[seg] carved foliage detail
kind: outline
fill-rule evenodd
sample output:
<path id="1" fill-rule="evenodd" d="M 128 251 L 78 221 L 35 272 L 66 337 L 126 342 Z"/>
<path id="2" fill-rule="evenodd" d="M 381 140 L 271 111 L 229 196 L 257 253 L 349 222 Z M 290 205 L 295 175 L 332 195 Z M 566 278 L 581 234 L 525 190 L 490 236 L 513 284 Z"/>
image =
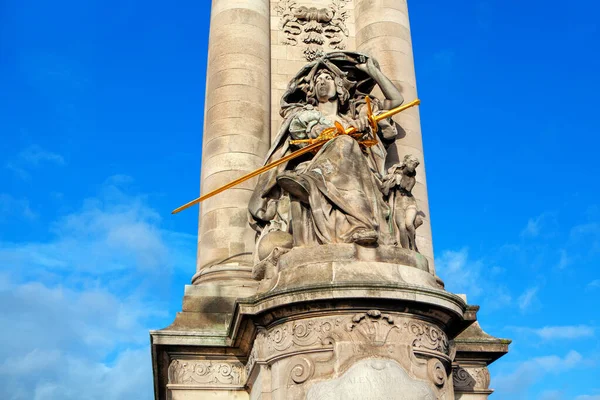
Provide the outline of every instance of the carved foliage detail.
<path id="1" fill-rule="evenodd" d="M 356 331 L 370 342 L 375 345 L 381 346 L 385 344 L 390 333 L 394 328 L 399 329 L 394 324 L 394 320 L 392 316 L 387 314 L 383 314 L 377 310 L 369 310 L 368 312 L 355 314 L 351 322 L 346 325 L 346 330 L 349 332 Z"/>
<path id="2" fill-rule="evenodd" d="M 175 359 L 171 363 L 168 370 L 168 380 L 170 384 L 187 384 L 220 385 L 225 384 L 234 385 L 240 385 L 242 382 L 243 364 L 239 363 L 213 362 L 208 360 L 204 361 L 192 361 Z"/>
<path id="3" fill-rule="evenodd" d="M 287 350 L 293 346 L 305 347 L 312 346 L 316 344 L 321 345 L 331 344 L 330 340 L 330 334 L 334 328 L 341 324 L 340 318 L 334 320 L 316 321 L 299 321 L 282 325 L 270 331 L 267 336 L 267 349 L 270 353 L 274 350 L 278 352 Z"/>
<path id="4" fill-rule="evenodd" d="M 431 325 L 422 323 L 410 322 L 406 324 L 408 329 L 415 337 L 413 343 L 413 347 L 417 349 L 423 349 L 440 352 L 449 355 L 449 342 L 445 333 L 439 329 Z"/>
<path id="5" fill-rule="evenodd" d="M 392 331 L 406 332 L 412 336 L 412 345 L 415 350 L 426 350 L 441 353 L 448 356 L 450 352 L 449 340 L 443 331 L 429 323 L 412 321 L 396 321 L 393 315 L 382 313 L 376 309 L 346 317 L 338 317 L 305 321 L 292 321 L 277 326 L 269 330 L 265 337 L 267 355 L 284 352 L 293 349 L 329 346 L 337 338 L 349 335 L 357 339 L 362 338 L 355 341 L 368 343 L 373 346 L 382 346 L 386 344 Z"/>
<path id="6" fill-rule="evenodd" d="M 456 366 L 453 370 L 453 380 L 454 386 L 457 391 L 485 390 L 489 388 L 490 382 L 490 375 L 487 367 L 470 367 Z"/>
<path id="7" fill-rule="evenodd" d="M 309 62 L 321 57 L 324 53 L 323 46 L 341 50 L 345 48 L 345 40 L 349 35 L 346 23 L 349 14 L 344 10 L 349 0 L 332 0 L 330 6 L 323 8 L 299 6 L 297 0 L 281 0 L 275 10 L 281 18 L 281 28 L 285 35 L 284 44 L 296 46 L 302 43 L 305 57 Z"/>

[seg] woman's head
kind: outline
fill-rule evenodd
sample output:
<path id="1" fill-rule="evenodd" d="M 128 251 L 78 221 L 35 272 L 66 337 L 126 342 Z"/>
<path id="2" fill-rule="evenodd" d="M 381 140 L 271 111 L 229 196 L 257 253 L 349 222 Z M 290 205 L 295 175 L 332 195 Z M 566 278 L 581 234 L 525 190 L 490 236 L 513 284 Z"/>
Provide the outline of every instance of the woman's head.
<path id="1" fill-rule="evenodd" d="M 327 68 L 323 67 L 315 72 L 307 92 L 308 101 L 314 105 L 330 101 L 337 98 L 341 106 L 346 104 L 350 96 L 350 94 L 344 83 L 345 78 L 340 76 Z"/>

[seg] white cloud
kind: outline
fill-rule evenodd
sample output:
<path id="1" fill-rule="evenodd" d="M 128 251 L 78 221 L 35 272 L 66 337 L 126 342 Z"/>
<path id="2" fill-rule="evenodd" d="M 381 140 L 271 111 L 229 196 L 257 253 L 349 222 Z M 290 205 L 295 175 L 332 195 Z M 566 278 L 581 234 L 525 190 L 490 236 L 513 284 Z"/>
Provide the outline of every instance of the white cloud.
<path id="1" fill-rule="evenodd" d="M 113 399 L 144 398 L 133 394 L 133 388 L 138 391 L 151 390 L 151 379 L 148 340 L 148 319 L 164 315 L 160 310 L 164 308 L 132 298 L 121 299 L 103 289 L 77 291 L 60 287 L 49 287 L 38 282 L 18 284 L 4 280 L 0 296 L 0 325 L 9 328 L 0 330 L 0 341 L 8 345 L 0 347 L 0 397 L 4 399 Z M 110 354 L 117 350 L 118 358 L 112 363 L 107 361 Z"/>
<path id="2" fill-rule="evenodd" d="M 523 312 L 527 311 L 534 305 L 537 300 L 537 295 L 539 288 L 537 287 L 531 287 L 526 290 L 518 299 L 519 308 Z"/>
<path id="3" fill-rule="evenodd" d="M 509 374 L 500 374 L 495 377 L 492 384 L 497 390 L 497 395 L 521 393 L 527 390 L 530 385 L 537 381 L 543 376 L 547 374 L 558 374 L 567 371 L 576 367 L 582 363 L 583 358 L 580 353 L 574 351 L 570 351 L 563 357 L 553 355 L 534 358 L 521 363 Z"/>
<path id="4" fill-rule="evenodd" d="M 88 199 L 80 209 L 55 221 L 49 229 L 52 236 L 48 241 L 24 243 L 0 243 L 0 327 L 0 343 L 5 343 L 0 348 L 0 398 L 10 400 L 151 399 L 153 390 L 148 330 L 166 326 L 172 319 L 166 314 L 167 302 L 159 293 L 170 285 L 169 275 L 175 265 L 184 266 L 191 274 L 195 268 L 196 236 L 166 231 L 160 228 L 161 219 L 157 212 L 147 205 L 144 196 L 131 196 L 121 189 L 128 179 L 118 177 L 107 182 L 98 198 Z"/>
<path id="5" fill-rule="evenodd" d="M 143 197 L 137 196 L 128 196 L 110 184 L 102 198 L 87 199 L 79 211 L 62 217 L 52 225 L 53 240 L 45 242 L 9 243 L 0 243 L 0 263 L 18 268 L 25 268 L 31 271 L 38 269 L 60 272 L 66 271 L 92 273 L 97 276 L 127 270 L 150 270 L 168 272 L 172 266 L 168 249 L 164 241 L 165 232 L 160 229 L 160 215 L 145 204 Z"/>

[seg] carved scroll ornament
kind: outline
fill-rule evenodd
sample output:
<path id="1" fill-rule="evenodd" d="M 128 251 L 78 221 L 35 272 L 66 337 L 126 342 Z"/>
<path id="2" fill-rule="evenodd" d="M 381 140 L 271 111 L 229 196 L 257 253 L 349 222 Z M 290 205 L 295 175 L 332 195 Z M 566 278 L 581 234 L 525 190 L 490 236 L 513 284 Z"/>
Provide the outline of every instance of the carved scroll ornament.
<path id="1" fill-rule="evenodd" d="M 197 361 L 174 359 L 171 363 L 168 370 L 168 378 L 169 384 L 200 385 L 216 386 L 223 385 L 241 385 L 245 379 L 243 376 L 244 370 L 244 366 L 240 363 L 215 362 L 208 360 Z"/>

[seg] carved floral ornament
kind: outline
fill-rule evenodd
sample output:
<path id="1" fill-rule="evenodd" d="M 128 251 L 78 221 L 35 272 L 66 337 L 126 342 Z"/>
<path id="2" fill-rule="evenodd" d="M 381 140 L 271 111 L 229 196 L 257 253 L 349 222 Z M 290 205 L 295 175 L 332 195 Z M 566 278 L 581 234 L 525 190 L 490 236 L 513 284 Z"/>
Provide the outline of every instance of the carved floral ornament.
<path id="1" fill-rule="evenodd" d="M 346 49 L 345 39 L 350 35 L 346 26 L 348 15 L 344 9 L 350 0 L 332 0 L 330 6 L 323 8 L 300 6 L 296 0 L 281 0 L 275 10 L 281 18 L 281 28 L 286 37 L 284 43 L 291 46 L 296 46 L 302 43 L 306 60 L 313 61 L 324 55 L 324 45 L 331 49 Z"/>
<path id="2" fill-rule="evenodd" d="M 221 385 L 239 385 L 243 384 L 245 380 L 244 373 L 244 366 L 238 362 L 215 362 L 208 360 L 195 361 L 191 360 L 183 360 L 175 359 L 170 364 L 168 370 L 168 384 L 194 385 L 220 386 Z"/>
<path id="3" fill-rule="evenodd" d="M 407 343 L 413 354 L 420 357 L 419 361 L 432 383 L 441 388 L 445 386 L 452 357 L 452 347 L 445 333 L 440 329 L 429 323 L 384 313 L 378 310 L 371 310 L 350 315 L 319 318 L 306 321 L 290 321 L 259 333 L 246 366 L 246 376 L 250 376 L 256 363 L 269 364 L 270 360 L 288 356 L 292 358 L 287 374 L 293 383 L 299 384 L 309 380 L 315 370 L 315 363 L 330 360 L 333 355 L 323 357 L 326 353 L 335 352 L 336 343 L 354 343 L 356 354 L 379 354 L 385 357 L 392 357 L 398 348 L 397 343 L 390 341 L 390 336 L 393 331 L 408 339 Z"/>

